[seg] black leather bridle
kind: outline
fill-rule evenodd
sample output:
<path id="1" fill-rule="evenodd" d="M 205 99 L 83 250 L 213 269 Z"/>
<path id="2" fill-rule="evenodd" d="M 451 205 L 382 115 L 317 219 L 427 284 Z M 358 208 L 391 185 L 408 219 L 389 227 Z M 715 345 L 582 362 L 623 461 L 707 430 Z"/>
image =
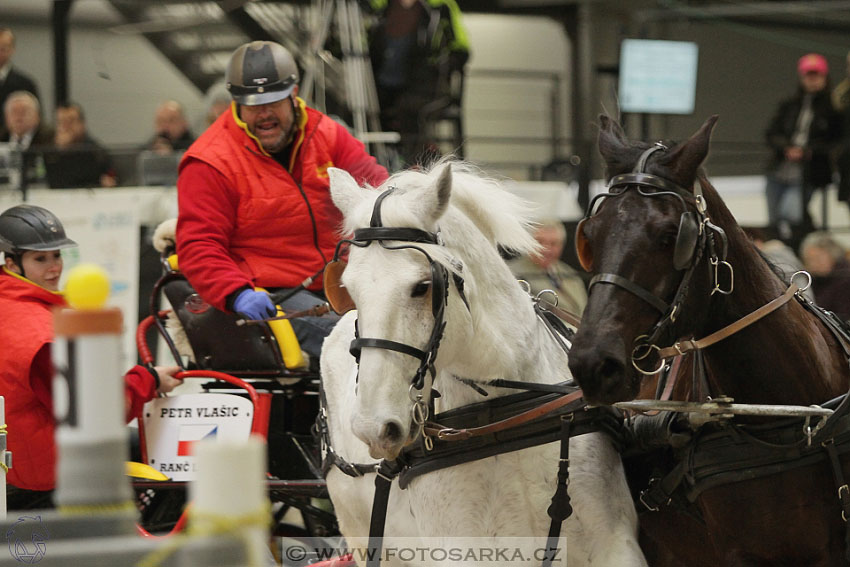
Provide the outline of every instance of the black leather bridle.
<path id="1" fill-rule="evenodd" d="M 588 293 L 598 284 L 610 284 L 624 289 L 659 311 L 661 315 L 649 332 L 639 337 L 632 354 L 633 364 L 640 373 L 651 375 L 660 372 L 664 365 L 662 360 L 658 368 L 652 371 L 642 370 L 636 362 L 645 359 L 657 345 L 664 332 L 676 321 L 689 291 L 691 280 L 696 268 L 707 248 L 715 269 L 715 283 L 712 292 L 731 293 L 731 285 L 729 290 L 721 289 L 717 281 L 717 266 L 722 264 L 728 268 L 731 278 L 733 273 L 730 265 L 725 261 L 727 249 L 727 239 L 724 230 L 710 222 L 701 188 L 698 181 L 692 193 L 672 181 L 644 172 L 649 157 L 655 152 L 668 150 L 666 146 L 658 142 L 643 152 L 632 172 L 615 176 L 610 180 L 607 192 L 595 196 L 591 201 L 577 231 L 577 241 L 584 237 L 580 233 L 583 223 L 593 215 L 598 203 L 609 197 L 621 195 L 633 188 L 641 195 L 647 197 L 672 196 L 680 202 L 683 209 L 674 250 L 674 267 L 684 273 L 672 300 L 668 302 L 625 277 L 611 273 L 598 273 L 589 282 Z M 695 197 L 695 203 L 689 206 L 689 201 Z"/>
<path id="2" fill-rule="evenodd" d="M 359 326 L 355 322 L 355 336 L 350 345 L 350 351 L 357 361 L 359 367 L 360 352 L 362 348 L 380 348 L 402 353 L 418 359 L 420 363 L 411 381 L 411 387 L 419 391 L 424 388 L 426 374 L 430 374 L 433 382 L 435 375 L 434 363 L 445 328 L 445 310 L 448 300 L 448 287 L 449 283 L 448 270 L 434 259 L 417 243 L 439 245 L 443 245 L 439 232 L 433 233 L 414 228 L 392 227 L 384 227 L 381 218 L 381 207 L 384 199 L 395 191 L 396 187 L 391 187 L 378 196 L 374 205 L 369 228 L 355 229 L 353 238 L 341 240 L 338 244 L 335 252 L 334 261 L 339 258 L 341 247 L 345 243 L 360 247 L 365 247 L 376 241 L 384 248 L 390 250 L 413 249 L 423 254 L 429 263 L 431 274 L 431 290 L 432 296 L 431 307 L 434 323 L 428 341 L 422 349 L 403 343 L 386 339 L 362 337 L 359 334 Z M 464 303 L 468 305 L 463 289 L 463 278 L 453 271 L 452 278 Z M 390 245 L 387 241 L 407 242 L 411 244 Z"/>

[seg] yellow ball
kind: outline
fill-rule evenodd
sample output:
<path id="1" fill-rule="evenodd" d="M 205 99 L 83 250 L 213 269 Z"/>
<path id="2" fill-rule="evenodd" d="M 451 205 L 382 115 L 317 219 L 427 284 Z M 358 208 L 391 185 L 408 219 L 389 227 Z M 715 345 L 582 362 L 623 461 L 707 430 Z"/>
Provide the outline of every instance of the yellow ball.
<path id="1" fill-rule="evenodd" d="M 80 264 L 71 269 L 69 273 L 65 290 L 65 298 L 72 307 L 82 310 L 93 310 L 102 308 L 105 304 L 110 290 L 110 283 L 108 275 L 104 269 L 94 264 Z"/>

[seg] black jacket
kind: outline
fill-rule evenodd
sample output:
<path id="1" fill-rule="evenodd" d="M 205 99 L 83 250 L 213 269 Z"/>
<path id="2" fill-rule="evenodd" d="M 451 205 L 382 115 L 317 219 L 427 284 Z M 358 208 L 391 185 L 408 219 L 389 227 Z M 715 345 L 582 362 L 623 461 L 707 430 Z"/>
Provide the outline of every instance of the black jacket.
<path id="1" fill-rule="evenodd" d="M 815 188 L 824 186 L 832 182 L 832 168 L 830 152 L 841 139 L 841 117 L 832 105 L 829 88 L 815 94 L 812 101 L 813 117 L 809 133 L 809 139 L 806 147 L 808 151 L 803 163 L 803 180 L 805 186 Z M 798 116 L 802 107 L 803 91 L 799 89 L 796 95 L 782 102 L 779 106 L 766 132 L 766 139 L 773 152 L 769 167 L 771 172 L 784 160 L 784 150 L 791 145 L 791 139 L 795 130 Z"/>

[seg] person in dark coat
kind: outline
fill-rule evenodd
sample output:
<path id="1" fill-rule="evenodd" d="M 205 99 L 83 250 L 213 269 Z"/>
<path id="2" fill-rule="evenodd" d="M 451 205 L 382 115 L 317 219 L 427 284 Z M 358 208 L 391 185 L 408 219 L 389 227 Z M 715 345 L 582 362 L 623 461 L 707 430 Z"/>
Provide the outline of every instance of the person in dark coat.
<path id="1" fill-rule="evenodd" d="M 814 190 L 824 187 L 832 181 L 832 169 L 829 152 L 839 143 L 841 132 L 841 118 L 831 103 L 827 61 L 822 55 L 812 53 L 804 56 L 798 62 L 798 90 L 793 96 L 781 102 L 766 131 L 766 140 L 773 152 L 768 169 L 766 191 L 769 222 L 784 241 L 795 247 L 806 233 L 810 232 L 813 226 L 807 211 L 807 205 Z"/>
<path id="2" fill-rule="evenodd" d="M 6 99 L 13 93 L 17 91 L 27 91 L 38 97 L 38 91 L 35 82 L 28 76 L 20 71 L 11 64 L 15 49 L 15 37 L 10 28 L 0 26 L 0 108 L 4 107 Z M 4 117 L 0 123 L 0 134 L 7 134 L 7 128 Z"/>

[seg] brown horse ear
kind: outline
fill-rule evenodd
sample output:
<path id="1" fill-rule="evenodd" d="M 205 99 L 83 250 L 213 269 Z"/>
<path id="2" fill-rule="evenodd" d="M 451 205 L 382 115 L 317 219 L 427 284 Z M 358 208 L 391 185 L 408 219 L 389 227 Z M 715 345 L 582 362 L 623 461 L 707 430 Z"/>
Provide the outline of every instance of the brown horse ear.
<path id="1" fill-rule="evenodd" d="M 671 180 L 686 188 L 690 188 L 695 178 L 698 169 L 707 156 L 712 131 L 720 115 L 713 115 L 707 119 L 697 132 L 687 140 L 677 145 L 668 152 L 663 161 L 670 173 Z"/>

